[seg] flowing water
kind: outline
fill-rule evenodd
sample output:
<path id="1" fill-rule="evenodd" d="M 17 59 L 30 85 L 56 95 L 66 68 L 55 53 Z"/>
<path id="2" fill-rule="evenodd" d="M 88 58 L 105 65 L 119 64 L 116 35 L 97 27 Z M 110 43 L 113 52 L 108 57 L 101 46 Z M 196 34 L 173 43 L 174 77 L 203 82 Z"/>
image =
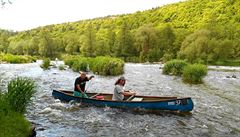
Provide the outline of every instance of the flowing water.
<path id="1" fill-rule="evenodd" d="M 194 85 L 184 84 L 179 77 L 162 75 L 161 65 L 157 64 L 132 64 L 126 63 L 124 76 L 127 78 L 126 88 L 133 90 L 142 95 L 175 96 L 191 96 L 195 105 L 191 115 L 184 116 L 167 113 L 157 115 L 153 114 L 133 113 L 111 108 L 82 107 L 77 104 L 63 103 L 53 98 L 51 94 L 53 89 L 67 89 L 72 90 L 74 81 L 79 74 L 68 69 L 63 71 L 53 68 L 44 71 L 39 66 L 41 62 L 26 64 L 0 64 L 0 71 L 1 83 L 3 88 L 9 80 L 19 76 L 32 78 L 37 83 L 37 91 L 33 98 L 33 102 L 29 107 L 26 117 L 36 125 L 37 137 L 93 137 L 98 136 L 115 137 L 169 137 L 173 136 L 184 137 L 216 137 L 220 136 L 225 137 L 235 137 L 240 136 L 240 71 L 231 71 L 209 70 L 208 74 L 204 79 L 204 84 Z M 114 83 L 118 77 L 108 77 L 96 75 L 94 79 L 87 83 L 86 89 L 90 92 L 100 92 L 113 93 Z M 232 78 L 233 74 L 237 78 Z"/>

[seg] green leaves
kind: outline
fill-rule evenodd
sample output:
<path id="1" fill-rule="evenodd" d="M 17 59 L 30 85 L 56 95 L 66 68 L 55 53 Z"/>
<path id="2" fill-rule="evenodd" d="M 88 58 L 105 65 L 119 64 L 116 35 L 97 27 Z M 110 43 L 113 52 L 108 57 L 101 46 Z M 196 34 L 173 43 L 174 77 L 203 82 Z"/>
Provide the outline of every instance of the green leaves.
<path id="1" fill-rule="evenodd" d="M 203 82 L 203 80 L 202 82 L 203 77 L 207 75 L 207 67 L 205 65 L 199 64 L 192 64 L 194 65 L 189 65 L 184 68 L 182 78 L 184 82 L 195 84 L 199 84 Z"/>
<path id="2" fill-rule="evenodd" d="M 9 104 L 12 109 L 13 110 L 22 113 L 24 113 L 26 110 L 27 105 L 30 103 L 31 99 L 31 98 L 35 92 L 35 86 L 34 81 L 31 80 L 26 78 L 17 78 L 13 80 L 8 84 L 8 91 L 6 95 L 6 100 Z"/>

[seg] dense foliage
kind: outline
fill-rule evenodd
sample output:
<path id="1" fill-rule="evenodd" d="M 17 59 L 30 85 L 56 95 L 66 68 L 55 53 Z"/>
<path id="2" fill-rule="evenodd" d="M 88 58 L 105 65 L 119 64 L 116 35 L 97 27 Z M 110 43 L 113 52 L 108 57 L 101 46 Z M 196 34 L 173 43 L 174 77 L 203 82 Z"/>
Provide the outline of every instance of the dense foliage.
<path id="1" fill-rule="evenodd" d="M 182 60 L 172 60 L 167 62 L 166 62 L 163 68 L 163 69 L 162 73 L 167 75 L 171 75 L 182 76 L 182 80 L 187 83 L 195 84 L 199 84 L 203 82 L 203 77 L 207 75 L 207 70 L 208 70 L 206 66 L 202 64 L 189 64 Z"/>
<path id="2" fill-rule="evenodd" d="M 205 65 L 199 64 L 191 64 L 193 65 L 189 65 L 184 68 L 182 78 L 184 82 L 195 84 L 199 84 L 203 82 L 203 80 L 202 82 L 203 77 L 207 75 L 207 67 Z"/>
<path id="3" fill-rule="evenodd" d="M 30 103 L 32 95 L 35 93 L 35 85 L 33 81 L 29 79 L 25 78 L 17 78 L 13 80 L 8 84 L 8 92 L 6 93 L 7 101 L 9 102 L 9 106 L 10 106 L 12 110 L 22 113 L 24 113 L 26 110 L 27 105 Z"/>
<path id="4" fill-rule="evenodd" d="M 14 137 L 12 136 L 24 137 L 28 136 L 31 132 L 30 129 L 31 125 L 30 124 L 24 117 L 24 113 L 26 110 L 27 105 L 30 103 L 30 99 L 32 96 L 34 92 L 34 82 L 28 79 L 24 78 L 19 78 L 12 80 L 8 85 L 8 90 L 9 91 L 5 92 L 0 91 L 0 137 Z"/>
<path id="5" fill-rule="evenodd" d="M 36 58 L 32 56 L 24 55 L 18 55 L 6 54 L 0 53 L 0 62 L 15 63 L 28 63 L 36 61 Z"/>
<path id="6" fill-rule="evenodd" d="M 183 72 L 184 67 L 188 65 L 185 61 L 181 60 L 172 60 L 167 62 L 166 62 L 163 68 L 163 74 L 167 74 L 167 75 L 171 74 L 172 75 L 176 75 L 181 76 Z"/>
<path id="7" fill-rule="evenodd" d="M 49 68 L 50 66 L 50 62 L 52 61 L 48 58 L 44 58 L 46 59 L 43 59 L 43 61 L 41 65 L 39 66 L 45 70 Z"/>
<path id="8" fill-rule="evenodd" d="M 53 58 L 63 53 L 86 56 L 86 57 L 107 56 L 119 57 L 129 61 L 139 61 L 143 62 L 148 61 L 152 62 L 159 61 L 166 61 L 177 58 L 184 59 L 192 63 L 216 64 L 216 62 L 229 62 L 240 59 L 240 0 L 188 0 L 186 1 L 155 8 L 148 10 L 131 14 L 119 15 L 80 21 L 76 22 L 52 25 L 37 28 L 32 30 L 14 33 L 2 30 L 0 32 L 0 52 L 22 55 L 35 55 Z"/>
<path id="9" fill-rule="evenodd" d="M 92 71 L 95 73 L 102 75 L 119 75 L 123 73 L 124 65 L 124 61 L 120 59 L 116 58 L 108 57 L 101 57 L 101 56 L 93 58 L 88 57 L 88 58 L 80 56 L 67 56 L 64 61 L 66 65 L 68 65 L 75 71 Z"/>

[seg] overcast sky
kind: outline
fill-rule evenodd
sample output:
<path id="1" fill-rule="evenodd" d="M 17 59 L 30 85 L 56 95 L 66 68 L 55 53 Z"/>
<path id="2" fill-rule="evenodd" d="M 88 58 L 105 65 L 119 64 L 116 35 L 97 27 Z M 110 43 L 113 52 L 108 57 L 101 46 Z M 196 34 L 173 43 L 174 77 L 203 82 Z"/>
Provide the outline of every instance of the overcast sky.
<path id="1" fill-rule="evenodd" d="M 101 17 L 109 15 L 113 15 L 125 13 L 133 13 L 137 11 L 140 11 L 167 4 L 177 2 L 182 0 L 9 0 L 13 3 L 5 6 L 4 8 L 0 8 L 0 28 L 5 29 L 18 31 L 30 29 L 35 28 L 41 26 L 60 23 L 78 21 L 78 20 L 95 18 L 96 17 Z"/>

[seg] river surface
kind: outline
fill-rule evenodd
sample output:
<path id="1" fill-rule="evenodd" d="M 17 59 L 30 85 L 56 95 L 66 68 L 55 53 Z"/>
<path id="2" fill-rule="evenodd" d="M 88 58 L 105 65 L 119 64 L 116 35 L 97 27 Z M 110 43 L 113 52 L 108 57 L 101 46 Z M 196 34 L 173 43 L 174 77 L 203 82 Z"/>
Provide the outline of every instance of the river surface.
<path id="1" fill-rule="evenodd" d="M 34 80 L 37 86 L 37 91 L 32 99 L 33 101 L 28 108 L 26 115 L 27 118 L 36 125 L 37 137 L 94 137 L 96 136 L 111 137 L 170 137 L 174 136 L 179 137 L 240 137 L 240 71 L 231 71 L 209 70 L 208 74 L 204 79 L 204 84 L 194 85 L 184 84 L 179 77 L 163 75 L 160 64 L 125 64 L 125 72 L 123 75 L 127 78 L 126 88 L 131 89 L 142 95 L 173 96 L 191 96 L 195 105 L 191 115 L 184 116 L 167 113 L 159 114 L 141 114 L 123 111 L 118 109 L 108 108 L 84 107 L 79 106 L 79 104 L 63 103 L 53 98 L 51 94 L 53 89 L 66 89 L 73 90 L 74 79 L 80 75 L 70 69 L 61 71 L 56 68 L 52 68 L 48 70 L 42 70 L 40 67 L 40 62 L 25 64 L 0 64 L 0 69 L 1 87 L 6 88 L 6 84 L 9 80 L 19 76 L 24 77 L 28 77 Z M 87 83 L 86 89 L 90 92 L 100 92 L 113 93 L 114 84 L 118 77 L 108 77 L 96 75 L 94 79 Z M 231 77 L 235 74 L 236 78 Z"/>

